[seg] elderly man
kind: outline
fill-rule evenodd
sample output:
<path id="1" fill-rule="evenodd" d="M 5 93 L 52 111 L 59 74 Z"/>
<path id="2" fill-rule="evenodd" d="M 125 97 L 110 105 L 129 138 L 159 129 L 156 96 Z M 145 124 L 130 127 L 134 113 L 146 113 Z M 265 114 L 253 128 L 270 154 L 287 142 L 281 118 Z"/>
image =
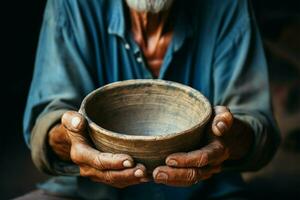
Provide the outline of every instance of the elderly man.
<path id="1" fill-rule="evenodd" d="M 268 85 L 267 68 L 260 38 L 248 0 L 189 0 L 185 1 L 161 0 L 48 0 L 44 17 L 36 60 L 35 69 L 24 120 L 25 140 L 31 149 L 33 161 L 39 170 L 57 176 L 38 187 L 41 189 L 22 198 L 31 198 L 56 199 L 66 197 L 92 199 L 210 199 L 244 197 L 243 183 L 239 172 L 259 169 L 269 161 L 275 152 L 279 139 L 277 130 L 272 115 Z M 145 166 L 135 162 L 130 155 L 114 154 L 97 151 L 90 143 L 86 133 L 86 123 L 83 117 L 76 111 L 85 95 L 91 91 L 105 84 L 117 81 L 136 78 L 141 79 L 157 78 L 176 81 L 190 86 L 202 92 L 215 105 L 212 123 L 207 132 L 208 140 L 206 146 L 191 152 L 178 152 L 167 157 L 165 165 L 157 167 L 151 176 L 147 176 Z"/>

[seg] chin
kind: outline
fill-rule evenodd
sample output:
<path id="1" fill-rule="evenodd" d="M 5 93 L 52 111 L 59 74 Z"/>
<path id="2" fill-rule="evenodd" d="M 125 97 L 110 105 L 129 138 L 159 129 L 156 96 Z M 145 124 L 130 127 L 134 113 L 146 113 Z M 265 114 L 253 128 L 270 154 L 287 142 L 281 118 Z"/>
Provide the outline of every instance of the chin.
<path id="1" fill-rule="evenodd" d="M 135 11 L 143 12 L 158 13 L 162 11 L 168 10 L 171 6 L 172 5 L 174 0 L 126 0 L 127 5 L 132 9 L 137 10 Z"/>

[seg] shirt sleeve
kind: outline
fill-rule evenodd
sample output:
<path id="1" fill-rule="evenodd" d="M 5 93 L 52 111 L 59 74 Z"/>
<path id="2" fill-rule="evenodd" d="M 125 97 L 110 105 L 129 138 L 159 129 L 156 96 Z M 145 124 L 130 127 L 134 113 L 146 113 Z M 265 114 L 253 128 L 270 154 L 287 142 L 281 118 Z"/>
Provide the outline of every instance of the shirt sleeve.
<path id="1" fill-rule="evenodd" d="M 95 88 L 92 76 L 93 73 L 91 59 L 88 55 L 89 54 L 86 43 L 86 37 L 83 30 L 75 29 L 74 21 L 77 19 L 72 19 L 67 15 L 72 15 L 73 11 L 67 1 L 55 0 L 48 0 L 46 7 L 41 31 L 39 40 L 33 77 L 28 97 L 23 124 L 25 141 L 31 149 L 32 157 L 34 163 L 40 170 L 50 174 L 61 174 L 78 172 L 73 168 L 69 168 L 59 163 L 51 153 L 47 145 L 48 133 L 52 126 L 60 122 L 61 115 L 67 110 L 78 110 L 81 102 L 85 95 Z M 75 23 L 84 23 L 78 21 Z"/>
<path id="2" fill-rule="evenodd" d="M 229 169 L 241 171 L 258 170 L 269 162 L 273 156 L 279 144 L 280 139 L 278 129 L 274 120 L 272 110 L 269 87 L 267 65 L 260 37 L 251 8 L 247 0 L 235 1 L 235 6 L 228 14 L 223 22 L 223 26 L 220 30 L 214 61 L 214 105 L 224 105 L 228 106 L 235 117 L 247 123 L 252 127 L 254 134 L 254 144 L 250 153 L 245 159 L 234 162 L 228 162 L 225 166 Z"/>

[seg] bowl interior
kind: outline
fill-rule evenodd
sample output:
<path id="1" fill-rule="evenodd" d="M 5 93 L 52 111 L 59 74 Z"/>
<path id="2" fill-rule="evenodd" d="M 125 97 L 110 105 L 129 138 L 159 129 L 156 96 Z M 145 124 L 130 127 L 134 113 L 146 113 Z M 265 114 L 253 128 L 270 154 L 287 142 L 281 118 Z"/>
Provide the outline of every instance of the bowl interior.
<path id="1" fill-rule="evenodd" d="M 194 90 L 189 91 L 186 86 L 184 90 L 177 84 L 156 84 L 145 82 L 130 82 L 127 84 L 117 84 L 99 89 L 89 97 L 85 104 L 85 112 L 89 119 L 101 127 L 107 130 L 122 134 L 130 135 L 155 136 L 181 132 L 191 128 L 202 122 L 208 117 L 210 110 L 209 104 L 203 96 Z"/>

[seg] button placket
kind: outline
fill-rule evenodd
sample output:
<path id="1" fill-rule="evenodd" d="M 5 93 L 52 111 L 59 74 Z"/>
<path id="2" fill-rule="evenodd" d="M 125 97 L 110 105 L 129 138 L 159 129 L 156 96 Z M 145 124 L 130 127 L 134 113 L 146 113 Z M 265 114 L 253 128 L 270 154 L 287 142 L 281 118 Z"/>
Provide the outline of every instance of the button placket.
<path id="1" fill-rule="evenodd" d="M 127 43 L 124 45 L 126 50 L 130 50 L 130 45 Z"/>
<path id="2" fill-rule="evenodd" d="M 134 56 L 136 61 L 143 69 L 143 77 L 147 79 L 152 79 L 153 77 L 149 70 L 147 68 L 142 54 L 140 49 L 137 45 L 133 43 L 133 41 L 129 39 L 129 41 L 124 40 L 124 46 L 127 51 L 132 50 Z"/>
<path id="3" fill-rule="evenodd" d="M 140 65 L 141 63 L 141 65 L 144 69 L 144 78 L 148 79 L 152 79 L 153 77 L 149 70 L 147 68 L 145 64 L 145 62 L 140 52 L 139 51 L 139 55 L 137 55 L 136 60 Z"/>
<path id="4" fill-rule="evenodd" d="M 141 56 L 139 56 L 136 58 L 137 62 L 143 64 L 143 60 Z"/>

